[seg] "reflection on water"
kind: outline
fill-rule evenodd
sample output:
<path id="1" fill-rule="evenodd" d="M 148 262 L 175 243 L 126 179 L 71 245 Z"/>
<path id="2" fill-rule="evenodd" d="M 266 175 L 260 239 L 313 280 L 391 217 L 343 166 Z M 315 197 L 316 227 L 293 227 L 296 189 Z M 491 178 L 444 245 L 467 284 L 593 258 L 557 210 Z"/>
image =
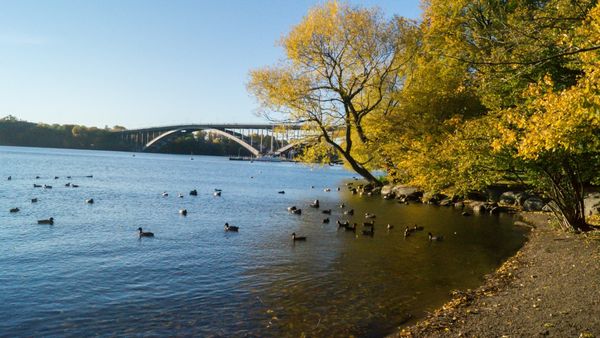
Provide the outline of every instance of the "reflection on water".
<path id="1" fill-rule="evenodd" d="M 195 156 L 194 162 L 183 156 L 82 151 L 0 147 L 0 286 L 0 332 L 7 335 L 133 335 L 298 336 L 304 334 L 311 336 L 381 336 L 391 332 L 410 315 L 418 317 L 445 301 L 450 290 L 477 287 L 483 275 L 490 272 L 523 244 L 523 230 L 512 228 L 509 215 L 463 217 L 458 210 L 422 205 L 404 205 L 378 198 L 361 198 L 342 191 L 323 192 L 323 188 L 341 186 L 353 176 L 339 167 L 315 169 L 288 163 L 263 163 L 231 162 L 221 158 Z M 365 212 L 376 213 L 374 237 L 368 237 L 337 229 L 335 221 L 340 219 L 363 224 Z M 416 223 L 426 228 L 404 239 L 403 227 Z M 307 206 L 318 197 L 322 209 L 333 209 L 331 217 Z M 139 240 L 135 230 L 140 226 L 157 236 Z M 57 220 L 54 226 L 37 225 L 35 220 L 52 216 Z M 343 216 L 339 204 L 343 202 L 356 211 L 353 217 Z M 443 242 L 429 243 L 427 231 L 446 236 Z M 239 233 L 223 232 L 224 221 L 241 227 Z M 290 204 L 303 208 L 302 216 L 289 214 L 286 209 Z M 291 232 L 308 237 L 307 242 L 291 242 Z M 54 189 L 33 188 L 33 183 L 52 184 Z M 211 194 L 216 187 L 224 191 L 220 198 Z M 189 211 L 187 218 L 177 214 L 182 207 Z M 22 211 L 9 215 L 8 209 L 18 206 Z M 387 222 L 396 225 L 390 232 L 384 228 Z M 64 187 L 67 182 L 79 184 L 79 188 Z M 86 198 L 94 198 L 94 205 L 84 204 Z M 186 194 L 197 188 L 197 198 Z M 326 216 L 332 220 L 328 225 L 321 222 Z M 38 197 L 38 204 L 29 203 L 32 197 Z M 160 196 L 163 191 L 170 192 L 169 197 Z"/>

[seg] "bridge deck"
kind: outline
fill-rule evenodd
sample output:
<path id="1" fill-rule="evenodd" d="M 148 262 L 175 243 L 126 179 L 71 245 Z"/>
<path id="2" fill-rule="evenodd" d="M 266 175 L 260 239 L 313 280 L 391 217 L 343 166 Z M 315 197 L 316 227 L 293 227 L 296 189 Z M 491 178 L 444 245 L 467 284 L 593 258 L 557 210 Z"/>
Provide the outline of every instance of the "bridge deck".
<path id="1" fill-rule="evenodd" d="M 117 131 L 123 133 L 133 133 L 156 132 L 166 131 L 180 129 L 273 129 L 279 127 L 284 127 L 290 130 L 299 130 L 303 127 L 300 125 L 291 125 L 269 124 L 247 124 L 242 123 L 238 124 L 193 124 L 177 125 L 154 127 L 143 128 L 137 129 L 129 129 L 122 131 Z"/>

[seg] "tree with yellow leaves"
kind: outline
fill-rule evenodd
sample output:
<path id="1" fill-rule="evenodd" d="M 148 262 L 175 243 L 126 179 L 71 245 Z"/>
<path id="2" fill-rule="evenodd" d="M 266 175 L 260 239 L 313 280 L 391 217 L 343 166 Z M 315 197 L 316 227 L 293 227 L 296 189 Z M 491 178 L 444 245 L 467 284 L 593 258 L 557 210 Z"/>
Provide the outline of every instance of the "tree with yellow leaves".
<path id="1" fill-rule="evenodd" d="M 430 48 L 428 55 L 434 64 L 450 65 L 456 63 L 464 65 L 463 84 L 485 107 L 484 111 L 467 117 L 464 113 L 450 116 L 435 113 L 437 99 L 424 109 L 425 113 L 436 118 L 427 124 L 449 127 L 426 132 L 411 146 L 415 153 L 412 161 L 404 161 L 410 179 L 427 186 L 426 179 L 437 183 L 429 185 L 436 189 L 458 188 L 462 190 L 481 187 L 499 180 L 516 180 L 526 183 L 550 200 L 550 206 L 566 229 L 587 228 L 583 205 L 584 186 L 600 179 L 599 71 L 600 49 L 599 9 L 595 1 L 546 0 L 534 1 L 459 0 L 455 1 L 429 0 L 426 4 L 423 26 L 424 42 Z M 448 76 L 443 80 L 450 84 L 458 77 Z M 474 112 L 468 105 L 464 105 L 467 112 Z M 443 88 L 438 85 L 430 88 Z"/>
<path id="2" fill-rule="evenodd" d="M 318 132 L 320 141 L 329 145 L 351 168 L 370 182 L 377 183 L 376 179 L 369 170 L 378 164 L 378 157 L 374 151 L 371 129 L 398 104 L 393 93 L 401 88 L 403 81 L 403 68 L 415 52 L 415 27 L 413 23 L 398 17 L 387 21 L 377 9 L 356 8 L 334 0 L 312 9 L 305 18 L 281 40 L 287 57 L 275 66 L 254 70 L 250 74 L 249 90 L 258 99 L 264 115 L 273 120 L 288 123 L 303 123 L 308 129 Z"/>

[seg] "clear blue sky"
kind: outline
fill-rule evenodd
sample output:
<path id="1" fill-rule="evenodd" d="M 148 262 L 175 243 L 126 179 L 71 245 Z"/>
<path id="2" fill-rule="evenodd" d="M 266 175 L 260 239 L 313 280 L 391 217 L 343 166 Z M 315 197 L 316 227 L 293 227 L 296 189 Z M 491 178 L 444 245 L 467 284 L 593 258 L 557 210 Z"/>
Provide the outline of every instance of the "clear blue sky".
<path id="1" fill-rule="evenodd" d="M 273 64 L 284 55 L 276 42 L 301 20 L 310 8 L 323 1 L 311 0 L 154 0 L 51 0 L 0 0 L 0 117 L 10 114 L 32 122 L 84 124 L 90 126 L 123 125 L 129 128 L 196 122 L 263 122 L 254 113 L 258 105 L 245 89 L 250 69 Z M 416 19 L 420 16 L 419 0 L 355 0 L 350 3 L 368 7 L 378 6 L 388 15 L 396 14 Z"/>

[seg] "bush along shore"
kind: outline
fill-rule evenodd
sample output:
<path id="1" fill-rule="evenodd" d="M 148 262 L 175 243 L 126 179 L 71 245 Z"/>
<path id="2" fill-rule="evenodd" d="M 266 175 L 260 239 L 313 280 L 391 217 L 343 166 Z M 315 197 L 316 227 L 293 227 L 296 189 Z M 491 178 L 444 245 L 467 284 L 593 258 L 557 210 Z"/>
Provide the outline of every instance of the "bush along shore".
<path id="1" fill-rule="evenodd" d="M 423 203 L 460 208 L 465 216 L 486 213 L 494 214 L 502 212 L 519 213 L 515 226 L 526 226 L 531 229 L 525 244 L 516 254 L 505 262 L 493 273 L 485 277 L 482 285 L 474 290 L 456 290 L 451 293 L 451 300 L 438 309 L 432 309 L 426 317 L 415 323 L 406 323 L 392 337 L 521 337 L 544 336 L 567 337 L 600 337 L 600 228 L 587 232 L 566 232 L 560 229 L 558 222 L 548 208 L 543 198 L 519 189 L 495 186 L 482 193 L 471 193 L 464 199 L 437 194 L 426 194 L 414 187 L 386 185 L 380 188 L 372 185 L 348 183 L 348 189 L 354 194 L 373 196 L 380 195 L 385 199 L 396 200 L 400 203 Z M 597 217 L 600 195 L 596 192 L 588 192 L 586 199 L 586 211 L 592 218 Z"/>

